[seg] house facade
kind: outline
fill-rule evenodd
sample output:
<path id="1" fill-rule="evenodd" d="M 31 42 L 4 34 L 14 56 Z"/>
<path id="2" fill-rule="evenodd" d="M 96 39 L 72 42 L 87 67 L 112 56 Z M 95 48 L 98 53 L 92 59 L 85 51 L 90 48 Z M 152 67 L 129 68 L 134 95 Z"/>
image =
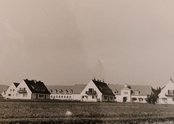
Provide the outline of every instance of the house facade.
<path id="1" fill-rule="evenodd" d="M 109 84 L 109 86 L 112 90 L 115 96 L 115 101 L 118 102 L 131 102 L 144 103 L 148 102 L 146 100 L 148 95 L 150 95 L 152 91 L 151 90 L 151 86 L 139 85 L 132 85 L 130 86 L 126 84 L 125 85 L 115 84 Z"/>
<path id="2" fill-rule="evenodd" d="M 19 83 L 14 83 L 16 82 L 13 83 L 9 86 L 7 90 L 2 92 L 2 96 L 5 98 L 10 99 L 16 98 L 17 89 L 17 85 L 18 87 Z"/>
<path id="3" fill-rule="evenodd" d="M 159 95 L 158 103 L 161 104 L 174 104 L 174 82 L 172 78 L 171 78 L 169 82 L 163 87 Z"/>
<path id="4" fill-rule="evenodd" d="M 93 79 L 95 80 L 92 80 L 89 82 L 81 93 L 81 97 L 82 97 L 81 101 L 90 102 L 110 102 L 114 101 L 114 95 L 112 91 L 105 82 L 104 82 L 97 80 Z"/>
<path id="5" fill-rule="evenodd" d="M 30 99 L 34 100 L 38 99 L 43 100 L 50 99 L 50 93 L 47 88 L 44 84 L 44 83 L 40 81 L 32 80 L 24 79 L 26 80 L 23 80 L 19 83 L 12 83 L 7 90 L 3 96 L 5 97 L 3 98 L 10 99 Z"/>
<path id="6" fill-rule="evenodd" d="M 23 80 L 19 83 L 13 83 L 9 86 L 7 90 L 2 93 L 2 96 L 7 99 L 28 99 L 34 100 L 36 99 L 45 100 L 49 99 L 54 100 L 75 101 L 94 102 L 131 102 L 146 103 L 147 96 L 151 94 L 151 86 L 131 85 L 132 86 L 127 85 L 113 84 L 107 84 L 103 81 L 97 80 L 96 79 L 90 80 L 88 84 L 78 84 L 66 86 L 45 86 L 43 82 L 35 80 L 30 80 L 27 79 Z M 172 104 L 174 99 L 174 84 L 172 80 L 165 86 L 159 97 L 159 103 L 163 104 L 168 103 Z"/>
<path id="7" fill-rule="evenodd" d="M 58 100 L 73 101 L 81 101 L 81 93 L 84 88 L 86 85 L 82 84 L 74 84 L 76 85 L 64 86 L 60 85 L 62 86 L 47 86 L 47 87 L 49 90 L 51 94 L 50 95 L 50 99 L 53 100 Z"/>

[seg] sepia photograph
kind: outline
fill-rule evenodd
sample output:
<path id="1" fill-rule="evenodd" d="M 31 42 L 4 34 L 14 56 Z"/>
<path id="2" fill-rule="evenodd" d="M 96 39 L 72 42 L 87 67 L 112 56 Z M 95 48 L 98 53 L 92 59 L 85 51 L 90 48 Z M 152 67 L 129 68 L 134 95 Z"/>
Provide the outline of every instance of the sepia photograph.
<path id="1" fill-rule="evenodd" d="M 174 6 L 174 0 L 0 0 L 0 124 L 174 124 Z"/>

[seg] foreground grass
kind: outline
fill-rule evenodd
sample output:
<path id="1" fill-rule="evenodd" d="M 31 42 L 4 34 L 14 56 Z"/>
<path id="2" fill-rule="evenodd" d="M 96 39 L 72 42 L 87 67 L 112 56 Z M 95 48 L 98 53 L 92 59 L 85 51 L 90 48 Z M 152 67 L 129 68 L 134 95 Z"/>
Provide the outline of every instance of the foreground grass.
<path id="1" fill-rule="evenodd" d="M 164 120 L 169 119 L 173 119 L 174 117 L 174 105 L 152 105 L 148 104 L 126 103 L 92 103 L 70 102 L 40 102 L 20 101 L 16 102 L 10 101 L 6 102 L 2 101 L 4 102 L 0 102 L 0 122 L 4 121 L 3 122 L 15 119 L 26 120 L 34 120 L 39 119 L 47 121 L 55 120 L 59 121 L 63 119 L 65 120 L 67 119 L 70 121 L 74 121 L 87 120 L 89 119 L 97 121 L 108 120 L 108 121 L 115 120 L 115 121 L 120 120 L 142 120 L 146 121 L 148 119 L 154 120 L 155 119 L 160 119 Z M 65 114 L 67 110 L 71 111 L 73 113 L 72 117 L 67 117 Z"/>

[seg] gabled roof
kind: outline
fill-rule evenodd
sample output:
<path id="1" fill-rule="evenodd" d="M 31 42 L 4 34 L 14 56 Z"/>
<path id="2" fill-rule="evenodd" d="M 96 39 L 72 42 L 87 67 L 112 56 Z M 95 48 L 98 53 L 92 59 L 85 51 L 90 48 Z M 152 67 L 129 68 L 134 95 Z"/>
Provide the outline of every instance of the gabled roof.
<path id="1" fill-rule="evenodd" d="M 147 85 L 131 85 L 130 88 L 132 91 L 132 95 L 137 95 L 137 94 L 134 92 L 139 91 L 139 94 L 138 95 L 141 96 L 145 96 L 150 95 L 152 91 L 152 87 Z M 124 89 L 124 85 L 118 84 L 109 84 L 109 86 L 112 90 L 113 92 L 117 91 L 117 95 L 120 95 L 121 94 L 121 90 Z"/>
<path id="2" fill-rule="evenodd" d="M 169 81 L 166 85 L 161 88 L 162 91 L 170 82 L 173 83 L 174 86 L 174 82 L 173 77 L 172 78 L 171 76 Z"/>
<path id="3" fill-rule="evenodd" d="M 121 94 L 121 91 L 124 87 L 124 85 L 114 84 L 108 84 L 109 88 L 114 92 L 116 91 L 118 95 Z"/>
<path id="4" fill-rule="evenodd" d="M 57 93 L 62 90 L 63 91 L 62 94 L 65 94 L 67 90 L 71 92 L 71 94 L 80 94 L 83 90 L 85 88 L 86 84 L 77 84 L 73 85 L 67 85 L 69 86 L 63 85 L 58 85 L 50 86 L 52 85 L 47 85 L 48 90 L 49 88 L 50 93 L 56 94 Z"/>
<path id="5" fill-rule="evenodd" d="M 20 83 L 13 82 L 15 83 L 12 84 L 14 84 L 16 88 L 17 88 Z"/>
<path id="6" fill-rule="evenodd" d="M 103 95 L 110 95 L 114 96 L 113 92 L 112 91 L 105 82 L 98 81 L 96 80 L 92 80 L 96 86 L 100 91 Z"/>
<path id="7" fill-rule="evenodd" d="M 49 90 L 47 88 L 44 84 L 44 83 L 40 81 L 32 80 L 24 79 L 26 80 L 24 80 L 26 84 L 33 94 L 34 93 L 39 93 L 50 94 Z"/>

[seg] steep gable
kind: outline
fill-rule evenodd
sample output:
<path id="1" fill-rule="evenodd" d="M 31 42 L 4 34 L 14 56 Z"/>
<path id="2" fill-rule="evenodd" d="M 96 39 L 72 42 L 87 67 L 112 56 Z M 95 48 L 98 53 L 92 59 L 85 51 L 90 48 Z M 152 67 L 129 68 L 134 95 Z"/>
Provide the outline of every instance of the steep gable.
<path id="1" fill-rule="evenodd" d="M 168 92 L 168 90 L 174 90 L 174 82 L 171 78 L 170 80 L 162 89 L 160 95 L 159 93 L 159 97 L 166 97 L 166 95 Z"/>

